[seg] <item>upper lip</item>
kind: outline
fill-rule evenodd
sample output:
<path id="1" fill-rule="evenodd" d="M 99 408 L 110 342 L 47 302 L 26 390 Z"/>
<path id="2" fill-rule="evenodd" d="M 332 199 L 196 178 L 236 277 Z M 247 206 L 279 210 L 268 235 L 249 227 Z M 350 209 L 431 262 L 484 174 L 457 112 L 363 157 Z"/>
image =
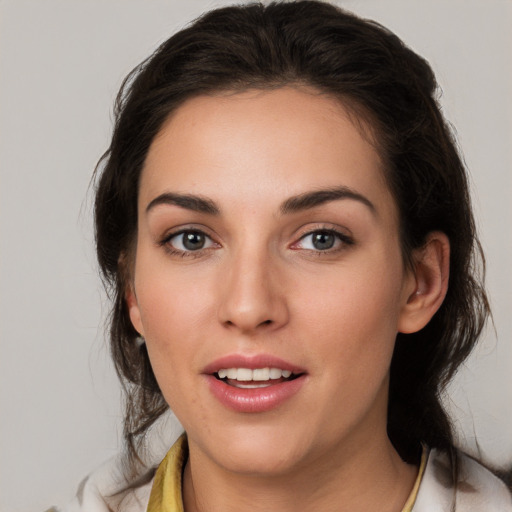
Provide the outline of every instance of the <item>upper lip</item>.
<path id="1" fill-rule="evenodd" d="M 282 359 L 269 354 L 244 355 L 242 354 L 230 354 L 217 359 L 208 365 L 203 369 L 202 373 L 207 374 L 212 374 L 217 373 L 220 369 L 239 368 L 255 369 L 260 368 L 278 368 L 284 370 L 288 370 L 296 374 L 305 373 L 305 369 Z"/>

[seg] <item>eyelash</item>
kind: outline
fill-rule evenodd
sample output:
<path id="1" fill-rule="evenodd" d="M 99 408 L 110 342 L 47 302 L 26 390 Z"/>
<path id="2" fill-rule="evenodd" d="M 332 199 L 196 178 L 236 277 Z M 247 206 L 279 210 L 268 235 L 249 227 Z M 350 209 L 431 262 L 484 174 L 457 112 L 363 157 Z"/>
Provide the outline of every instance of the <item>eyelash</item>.
<path id="1" fill-rule="evenodd" d="M 214 242 L 210 236 L 200 229 L 188 228 L 190 229 L 183 229 L 176 232 L 173 232 L 167 235 L 160 241 L 159 245 L 163 246 L 168 254 L 185 258 L 189 257 L 194 258 L 204 255 L 204 252 L 209 250 L 216 245 L 220 245 Z M 183 250 L 172 246 L 170 242 L 175 238 L 186 234 L 201 235 L 211 244 L 207 247 L 202 247 L 196 250 Z M 183 245 L 183 240 L 181 244 Z"/>
<path id="2" fill-rule="evenodd" d="M 196 258 L 202 256 L 205 252 L 221 245 L 216 242 L 206 233 L 200 229 L 188 228 L 190 229 L 184 229 L 168 234 L 158 244 L 165 248 L 166 252 L 172 256 L 178 256 L 184 258 Z M 337 246 L 328 248 L 324 250 L 312 248 L 302 249 L 308 252 L 320 256 L 336 253 L 354 244 L 354 239 L 344 233 L 332 228 L 328 228 L 318 227 L 302 235 L 299 239 L 291 245 L 291 249 L 300 251 L 301 247 L 296 247 L 307 238 L 316 234 L 329 235 L 333 235 L 335 238 L 334 245 L 337 241 Z M 179 249 L 171 245 L 171 240 L 186 234 L 197 235 L 203 236 L 209 245 L 206 247 L 202 247 L 196 250 Z M 183 239 L 181 244 L 183 247 Z"/>
<path id="3" fill-rule="evenodd" d="M 292 249 L 300 250 L 296 246 L 307 238 L 316 234 L 331 235 L 335 237 L 334 244 L 337 244 L 337 246 L 323 250 L 314 248 L 310 249 L 302 249 L 316 255 L 322 256 L 336 253 L 347 248 L 349 246 L 355 245 L 352 237 L 333 228 L 327 228 L 319 227 L 309 231 L 301 236 L 298 241 L 292 244 Z"/>

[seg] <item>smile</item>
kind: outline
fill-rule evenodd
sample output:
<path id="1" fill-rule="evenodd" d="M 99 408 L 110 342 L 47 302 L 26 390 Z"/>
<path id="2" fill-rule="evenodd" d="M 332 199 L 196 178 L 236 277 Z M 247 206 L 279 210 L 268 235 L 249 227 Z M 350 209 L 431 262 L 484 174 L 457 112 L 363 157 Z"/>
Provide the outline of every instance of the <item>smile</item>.
<path id="1" fill-rule="evenodd" d="M 305 369 L 270 355 L 247 356 L 234 354 L 222 358 L 205 367 L 202 372 L 212 395 L 226 408 L 236 412 L 245 413 L 261 413 L 272 410 L 281 406 L 293 398 L 308 380 L 308 376 Z"/>
<path id="2" fill-rule="evenodd" d="M 278 368 L 267 368 L 257 368 L 253 369 L 245 368 L 232 368 L 220 369 L 216 374 L 217 378 L 224 381 L 229 385 L 242 389 L 262 388 L 274 385 L 292 377 L 292 371 Z"/>
<path id="3" fill-rule="evenodd" d="M 275 385 L 281 382 L 293 379 L 299 375 L 294 373 L 290 370 L 283 370 L 280 368 L 222 368 L 214 375 L 220 380 L 231 386 L 241 389 L 251 389 L 264 388 Z"/>

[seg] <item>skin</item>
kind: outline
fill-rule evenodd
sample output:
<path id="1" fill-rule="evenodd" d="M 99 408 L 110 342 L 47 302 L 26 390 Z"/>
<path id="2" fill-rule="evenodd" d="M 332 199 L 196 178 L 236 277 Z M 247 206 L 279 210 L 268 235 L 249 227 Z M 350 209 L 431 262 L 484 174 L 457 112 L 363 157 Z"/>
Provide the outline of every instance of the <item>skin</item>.
<path id="1" fill-rule="evenodd" d="M 447 287 L 449 245 L 444 234 L 431 233 L 424 248 L 414 253 L 414 269 L 405 269 L 400 247 L 397 208 L 386 183 L 379 154 L 339 102 L 310 89 L 289 87 L 271 91 L 252 91 L 191 99 L 174 112 L 150 147 L 140 183 L 138 231 L 132 282 L 126 295 L 133 326 L 145 337 L 153 370 L 166 400 L 188 433 L 190 456 L 184 472 L 184 503 L 187 511 L 295 510 L 400 511 L 414 483 L 418 468 L 403 463 L 386 435 L 389 369 L 397 332 L 413 332 L 425 326 L 442 302 Z M 212 396 L 202 371 L 206 365 L 227 354 L 270 354 L 305 369 L 306 377 L 300 391 L 273 410 L 254 414 L 231 411 Z M 358 195 L 323 202 L 313 207 L 283 212 L 283 204 L 292 197 L 342 186 Z M 214 204 L 219 213 L 203 212 L 156 199 L 167 193 L 196 195 Z M 174 233 L 193 228 L 207 234 L 203 249 L 185 251 L 182 236 Z M 341 236 L 329 250 L 318 250 L 311 233 L 335 229 Z"/>

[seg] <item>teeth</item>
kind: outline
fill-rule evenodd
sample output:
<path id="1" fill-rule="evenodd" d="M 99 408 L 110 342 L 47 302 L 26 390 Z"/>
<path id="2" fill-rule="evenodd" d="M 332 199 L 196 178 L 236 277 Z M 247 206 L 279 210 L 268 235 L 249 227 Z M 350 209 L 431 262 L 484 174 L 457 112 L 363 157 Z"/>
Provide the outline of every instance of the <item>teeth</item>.
<path id="1" fill-rule="evenodd" d="M 271 368 L 269 371 L 269 375 L 270 379 L 277 379 L 281 378 L 282 374 L 282 371 L 279 369 L 275 368 Z"/>
<path id="2" fill-rule="evenodd" d="M 270 369 L 268 368 L 263 368 L 259 369 L 254 369 L 252 372 L 252 379 L 250 380 L 259 381 L 266 381 L 270 379 Z"/>
<path id="3" fill-rule="evenodd" d="M 249 381 L 253 380 L 253 371 L 249 369 L 243 368 L 238 368 L 237 371 L 237 375 L 236 380 L 241 381 Z"/>
<path id="4" fill-rule="evenodd" d="M 235 368 L 221 369 L 217 372 L 220 379 L 227 378 L 231 380 L 235 380 L 244 382 L 255 381 L 267 381 L 272 379 L 289 378 L 292 374 L 292 372 L 288 370 L 284 370 L 277 368 L 267 368 L 248 369 L 246 368 Z"/>

